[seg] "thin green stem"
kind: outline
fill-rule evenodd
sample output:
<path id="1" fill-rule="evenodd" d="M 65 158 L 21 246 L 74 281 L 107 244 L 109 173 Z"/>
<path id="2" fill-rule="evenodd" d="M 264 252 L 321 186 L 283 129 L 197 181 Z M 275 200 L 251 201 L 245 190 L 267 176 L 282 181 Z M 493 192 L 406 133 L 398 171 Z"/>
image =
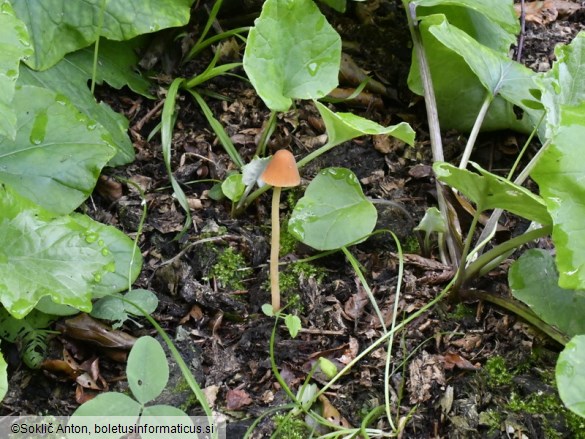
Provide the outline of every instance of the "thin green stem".
<path id="1" fill-rule="evenodd" d="M 260 157 L 264 157 L 266 153 L 266 146 L 270 137 L 273 133 L 275 129 L 276 125 L 276 121 L 277 111 L 271 110 L 270 116 L 266 125 L 262 133 L 260 140 L 257 147 L 255 155 Z"/>
<path id="2" fill-rule="evenodd" d="M 469 265 L 465 271 L 462 282 L 468 281 L 476 276 L 484 266 L 501 255 L 522 245 L 550 234 L 552 230 L 552 225 L 547 225 L 540 228 L 523 234 L 505 242 L 495 247 L 482 255 Z"/>
<path id="3" fill-rule="evenodd" d="M 456 281 L 453 290 L 457 296 L 458 295 L 458 291 L 462 284 L 464 280 L 466 271 L 467 260 L 467 256 L 469 253 L 473 239 L 473 236 L 479 220 L 482 210 L 478 206 L 469 229 L 469 231 L 465 241 L 464 248 L 462 252 L 461 259 L 455 278 Z"/>
<path id="4" fill-rule="evenodd" d="M 507 179 L 511 180 L 513 175 L 521 160 L 532 140 L 538 131 L 539 127 L 543 121 L 546 114 L 544 111 L 541 117 L 523 146 L 508 174 Z"/>
<path id="5" fill-rule="evenodd" d="M 471 131 L 459 165 L 459 169 L 465 169 L 467 165 L 472 152 L 480 130 L 488 110 L 493 100 L 493 96 L 490 92 L 486 92 L 486 96 L 483 102 L 474 124 Z"/>

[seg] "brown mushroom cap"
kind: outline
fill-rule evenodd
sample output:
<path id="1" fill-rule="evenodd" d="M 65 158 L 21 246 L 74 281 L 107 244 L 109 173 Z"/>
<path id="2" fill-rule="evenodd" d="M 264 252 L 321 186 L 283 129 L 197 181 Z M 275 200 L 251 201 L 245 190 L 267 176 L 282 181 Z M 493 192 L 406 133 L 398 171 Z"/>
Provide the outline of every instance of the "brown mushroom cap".
<path id="1" fill-rule="evenodd" d="M 264 182 L 272 186 L 279 187 L 292 187 L 300 185 L 300 177 L 295 159 L 292 153 L 284 148 L 276 152 L 266 167 L 261 177 Z"/>

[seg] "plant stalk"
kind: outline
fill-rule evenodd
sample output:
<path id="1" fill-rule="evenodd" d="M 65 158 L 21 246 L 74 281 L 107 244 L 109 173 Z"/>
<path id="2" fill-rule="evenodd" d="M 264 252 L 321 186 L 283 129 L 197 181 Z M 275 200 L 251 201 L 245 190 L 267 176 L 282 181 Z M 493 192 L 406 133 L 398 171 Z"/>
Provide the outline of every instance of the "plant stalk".
<path id="1" fill-rule="evenodd" d="M 280 309 L 279 269 L 278 262 L 279 261 L 280 241 L 280 233 L 279 210 L 281 187 L 273 187 L 273 192 L 271 212 L 271 241 L 270 264 L 271 299 L 272 301 L 273 312 L 277 313 Z"/>
<path id="2" fill-rule="evenodd" d="M 462 157 L 460 162 L 459 169 L 464 169 L 466 168 L 480 130 L 483 123 L 488 110 L 493 100 L 491 93 L 487 92 L 477 117 L 475 121 L 471 131 Z"/>
<path id="3" fill-rule="evenodd" d="M 501 255 L 522 245 L 534 240 L 545 236 L 551 233 L 552 229 L 552 225 L 547 225 L 540 228 L 523 234 L 505 242 L 495 247 L 482 255 L 469 265 L 465 271 L 463 278 L 463 281 L 467 281 L 473 278 L 487 264 Z"/>

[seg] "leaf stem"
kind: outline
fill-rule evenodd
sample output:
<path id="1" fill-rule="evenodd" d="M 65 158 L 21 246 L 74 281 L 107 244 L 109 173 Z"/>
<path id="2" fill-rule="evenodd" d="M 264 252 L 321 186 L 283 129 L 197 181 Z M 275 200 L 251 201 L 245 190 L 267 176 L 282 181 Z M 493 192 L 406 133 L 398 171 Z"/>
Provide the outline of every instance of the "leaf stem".
<path id="1" fill-rule="evenodd" d="M 471 131 L 462 157 L 459 165 L 459 169 L 464 169 L 466 168 L 480 130 L 488 110 L 493 100 L 493 96 L 488 91 L 475 121 Z"/>

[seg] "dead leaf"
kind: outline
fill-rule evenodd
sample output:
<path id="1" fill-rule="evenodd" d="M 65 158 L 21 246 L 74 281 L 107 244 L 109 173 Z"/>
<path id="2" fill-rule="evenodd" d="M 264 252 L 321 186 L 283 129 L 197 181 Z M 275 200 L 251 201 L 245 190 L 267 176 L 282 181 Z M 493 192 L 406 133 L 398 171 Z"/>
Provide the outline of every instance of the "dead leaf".
<path id="1" fill-rule="evenodd" d="M 583 8 L 583 6 L 578 3 L 564 0 L 544 0 L 544 1 L 525 2 L 525 20 L 528 22 L 532 22 L 541 25 L 545 25 L 554 21 L 559 17 L 566 18 Z M 517 17 L 521 15 L 521 5 L 519 4 L 514 5 Z"/>
<path id="2" fill-rule="evenodd" d="M 87 314 L 83 313 L 75 317 L 62 321 L 57 324 L 57 328 L 66 336 L 79 340 L 85 341 L 98 346 L 106 348 L 121 349 L 130 350 L 134 344 L 137 338 L 118 330 L 114 330 L 110 327 L 94 319 Z"/>
<path id="3" fill-rule="evenodd" d="M 337 359 L 340 363 L 346 365 L 348 364 L 355 359 L 358 354 L 359 350 L 359 343 L 357 339 L 353 337 L 350 337 L 347 349 L 346 348 L 342 356 Z"/>
<path id="4" fill-rule="evenodd" d="M 252 400 L 247 392 L 243 390 L 237 389 L 228 390 L 226 400 L 226 405 L 228 410 L 239 410 L 244 407 L 252 403 Z"/>
<path id="5" fill-rule="evenodd" d="M 220 387 L 216 385 L 211 385 L 205 388 L 204 387 L 203 392 L 209 405 L 209 406 L 214 407 Z"/>
<path id="6" fill-rule="evenodd" d="M 441 361 L 443 365 L 444 369 L 450 370 L 456 367 L 463 370 L 478 370 L 481 368 L 474 365 L 466 359 L 460 355 L 456 353 L 448 353 L 442 356 L 437 356 Z"/>

